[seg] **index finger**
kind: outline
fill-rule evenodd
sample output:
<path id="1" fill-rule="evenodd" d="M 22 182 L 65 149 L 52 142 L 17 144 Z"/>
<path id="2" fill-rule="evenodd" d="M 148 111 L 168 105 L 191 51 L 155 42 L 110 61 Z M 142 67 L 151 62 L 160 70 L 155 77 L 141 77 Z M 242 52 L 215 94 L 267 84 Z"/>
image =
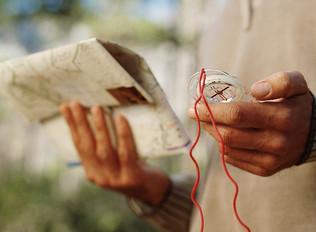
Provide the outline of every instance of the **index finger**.
<path id="1" fill-rule="evenodd" d="M 95 133 L 97 149 L 97 154 L 103 157 L 98 157 L 101 159 L 110 158 L 111 160 L 115 160 L 113 156 L 114 150 L 111 140 L 110 135 L 105 118 L 104 112 L 102 108 L 98 106 L 97 107 L 93 107 L 91 110 L 94 121 L 95 127 Z"/>
<path id="2" fill-rule="evenodd" d="M 79 138 L 75 122 L 70 109 L 68 105 L 65 103 L 61 105 L 60 105 L 59 109 L 63 116 L 66 122 L 69 127 L 70 133 L 71 131 L 72 138 L 76 147 L 80 142 L 79 143 L 80 136 Z"/>
<path id="3" fill-rule="evenodd" d="M 135 146 L 131 129 L 127 120 L 124 116 L 120 115 L 118 115 L 114 118 L 115 120 L 115 125 L 117 134 L 118 144 L 118 153 L 121 164 L 125 165 L 126 164 L 133 164 L 137 162 L 138 158 L 137 151 Z"/>
<path id="4" fill-rule="evenodd" d="M 280 123 L 280 119 L 284 117 L 285 112 L 281 104 L 277 103 L 240 102 L 239 102 L 235 103 L 227 103 L 211 104 L 209 105 L 212 112 L 215 120 L 217 123 L 227 125 L 232 127 L 241 128 L 256 128 L 260 129 L 265 128 L 270 128 L 281 129 L 284 127 Z M 198 108 L 199 116 L 201 121 L 206 122 L 211 122 L 211 118 L 206 106 L 202 103 Z M 194 109 L 189 109 L 189 116 L 192 118 L 196 118 L 194 111 Z"/>

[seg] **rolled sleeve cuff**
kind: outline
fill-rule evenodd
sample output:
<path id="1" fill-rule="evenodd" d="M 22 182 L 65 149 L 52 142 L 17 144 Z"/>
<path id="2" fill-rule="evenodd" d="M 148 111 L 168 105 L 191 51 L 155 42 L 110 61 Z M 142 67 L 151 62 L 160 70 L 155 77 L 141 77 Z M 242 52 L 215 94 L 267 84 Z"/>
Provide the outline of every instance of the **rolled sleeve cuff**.
<path id="1" fill-rule="evenodd" d="M 305 163 L 312 162 L 316 161 L 316 102 L 315 97 L 311 92 L 312 98 L 313 96 L 312 107 L 312 113 L 311 118 L 309 135 L 308 136 L 306 145 L 305 150 L 302 156 L 301 155 L 301 159 L 298 163 L 298 165 Z"/>
<path id="2" fill-rule="evenodd" d="M 191 176 L 185 175 L 179 175 L 171 178 L 172 186 L 170 191 L 168 195 L 161 205 L 154 207 L 142 202 L 138 201 L 134 199 L 129 199 L 129 205 L 133 212 L 138 216 L 142 218 L 149 223 L 156 227 L 161 231 L 169 232 L 182 231 L 184 232 L 189 231 L 189 227 L 193 205 L 190 198 L 191 192 L 192 187 L 195 179 Z"/>

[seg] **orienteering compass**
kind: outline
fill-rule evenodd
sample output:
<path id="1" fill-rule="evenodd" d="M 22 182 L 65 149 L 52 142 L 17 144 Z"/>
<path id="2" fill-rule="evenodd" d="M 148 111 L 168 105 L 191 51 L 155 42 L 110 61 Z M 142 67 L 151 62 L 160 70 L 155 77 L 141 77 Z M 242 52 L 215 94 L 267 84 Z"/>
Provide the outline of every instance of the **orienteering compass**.
<path id="1" fill-rule="evenodd" d="M 243 100 L 246 96 L 245 90 L 242 86 L 240 81 L 235 77 L 223 71 L 207 69 L 205 70 L 206 76 L 205 82 L 204 95 L 209 103 L 224 103 Z M 200 96 L 199 86 L 199 82 L 200 72 L 193 75 L 189 83 L 189 91 L 192 96 L 195 100 Z"/>

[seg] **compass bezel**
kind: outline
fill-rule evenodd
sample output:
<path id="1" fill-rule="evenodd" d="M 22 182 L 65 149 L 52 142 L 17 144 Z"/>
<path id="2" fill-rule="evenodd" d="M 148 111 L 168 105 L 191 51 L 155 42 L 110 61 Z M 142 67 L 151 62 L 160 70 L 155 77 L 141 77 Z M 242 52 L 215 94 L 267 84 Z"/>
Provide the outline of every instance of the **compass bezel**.
<path id="1" fill-rule="evenodd" d="M 244 98 L 245 94 L 245 92 L 239 79 L 228 73 L 220 70 L 207 69 L 205 70 L 206 76 L 206 85 L 209 85 L 216 82 L 216 85 L 220 83 L 224 85 L 231 86 L 234 88 L 235 92 L 235 96 L 234 96 L 229 100 L 231 101 L 226 101 L 224 100 L 219 102 L 217 101 L 212 101 L 208 99 L 209 103 L 222 103 L 240 101 Z M 189 84 L 188 89 L 193 98 L 196 99 L 199 95 L 199 90 L 198 83 L 200 75 L 200 72 L 196 72 L 191 78 Z"/>

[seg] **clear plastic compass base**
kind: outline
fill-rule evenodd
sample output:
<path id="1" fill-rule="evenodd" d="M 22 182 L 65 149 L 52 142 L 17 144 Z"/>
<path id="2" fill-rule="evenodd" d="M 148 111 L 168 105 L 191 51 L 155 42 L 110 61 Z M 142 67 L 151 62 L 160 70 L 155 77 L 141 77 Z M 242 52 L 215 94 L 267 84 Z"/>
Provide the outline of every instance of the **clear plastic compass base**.
<path id="1" fill-rule="evenodd" d="M 205 70 L 206 76 L 204 92 L 204 95 L 209 103 L 224 103 L 240 101 L 249 101 L 249 97 L 246 93 L 240 81 L 235 77 L 223 71 L 217 70 L 209 69 Z M 199 83 L 200 76 L 200 72 L 193 74 L 190 80 L 188 87 L 188 89 L 192 97 L 196 100 L 200 96 Z"/>

